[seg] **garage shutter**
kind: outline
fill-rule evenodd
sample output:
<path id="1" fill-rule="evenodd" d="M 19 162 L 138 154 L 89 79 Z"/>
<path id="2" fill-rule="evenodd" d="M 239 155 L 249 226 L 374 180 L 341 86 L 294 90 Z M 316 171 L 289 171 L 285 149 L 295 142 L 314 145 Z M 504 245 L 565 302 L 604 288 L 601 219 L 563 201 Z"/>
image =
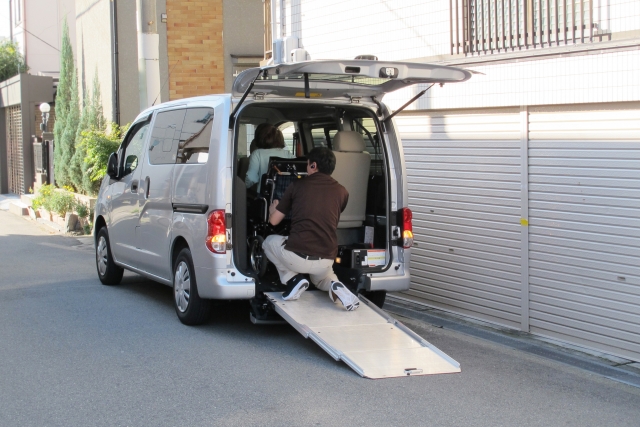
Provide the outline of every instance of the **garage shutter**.
<path id="1" fill-rule="evenodd" d="M 411 267 L 412 281 L 411 289 L 400 296 L 428 305 L 513 327 L 519 328 L 521 320 L 521 237 L 520 214 L 521 210 L 520 119 L 518 110 L 501 109 L 492 111 L 453 113 L 433 113 L 399 116 L 396 120 L 403 142 L 408 177 L 409 205 L 414 215 L 414 231 L 417 247 L 413 247 Z"/>
<path id="2" fill-rule="evenodd" d="M 529 255 L 530 327 L 533 333 L 560 339 L 640 361 L 640 110 L 636 108 L 612 108 L 599 111 L 552 111 L 541 109 L 531 109 L 529 120 Z"/>

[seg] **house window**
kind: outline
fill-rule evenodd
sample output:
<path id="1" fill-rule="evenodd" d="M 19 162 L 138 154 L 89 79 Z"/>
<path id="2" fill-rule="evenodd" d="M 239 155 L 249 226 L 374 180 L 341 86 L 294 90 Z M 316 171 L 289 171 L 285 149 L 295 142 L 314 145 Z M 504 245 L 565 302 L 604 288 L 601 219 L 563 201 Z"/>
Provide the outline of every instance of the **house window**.
<path id="1" fill-rule="evenodd" d="M 599 23 L 594 21 L 594 13 L 593 0 L 451 0 L 451 54 L 465 54 L 469 55 L 505 52 L 529 48 L 536 48 L 602 41 L 604 35 L 608 41 L 610 34 L 599 30 Z"/>

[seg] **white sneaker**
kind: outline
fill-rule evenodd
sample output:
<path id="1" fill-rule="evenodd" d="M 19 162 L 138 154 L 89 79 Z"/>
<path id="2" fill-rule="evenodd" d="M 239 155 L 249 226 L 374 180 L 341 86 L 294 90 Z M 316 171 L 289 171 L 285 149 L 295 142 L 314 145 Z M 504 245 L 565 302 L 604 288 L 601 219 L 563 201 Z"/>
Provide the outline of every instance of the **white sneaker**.
<path id="1" fill-rule="evenodd" d="M 282 295 L 283 300 L 288 301 L 296 300 L 300 298 L 301 294 L 308 289 L 309 285 L 308 281 L 302 274 L 298 274 L 291 279 L 287 283 L 287 289 Z"/>
<path id="2" fill-rule="evenodd" d="M 359 299 L 340 282 L 332 282 L 329 292 L 329 296 L 331 300 L 335 303 L 339 300 L 347 311 L 352 311 L 356 310 L 359 306 Z"/>

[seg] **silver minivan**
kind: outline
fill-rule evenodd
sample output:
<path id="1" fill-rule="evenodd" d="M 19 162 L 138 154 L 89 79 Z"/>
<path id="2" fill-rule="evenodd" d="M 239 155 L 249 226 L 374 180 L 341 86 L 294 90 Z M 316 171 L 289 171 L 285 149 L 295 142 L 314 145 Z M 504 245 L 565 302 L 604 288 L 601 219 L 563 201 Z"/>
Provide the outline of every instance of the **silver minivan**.
<path id="1" fill-rule="evenodd" d="M 345 285 L 381 307 L 387 292 L 408 290 L 410 249 L 413 242 L 412 215 L 408 208 L 406 174 L 401 143 L 393 119 L 394 114 L 380 100 L 384 94 L 413 84 L 462 82 L 472 75 L 466 70 L 436 65 L 365 60 L 335 60 L 283 64 L 245 70 L 235 80 L 232 94 L 214 95 L 172 101 L 145 110 L 135 119 L 117 152 L 110 155 L 107 174 L 101 186 L 95 210 L 94 227 L 97 271 L 102 284 L 118 285 L 126 269 L 173 287 L 176 313 L 183 323 L 193 325 L 206 321 L 213 300 L 246 299 L 253 322 L 269 321 L 274 315 L 264 293 L 283 290 L 276 271 L 263 254 L 261 245 L 267 234 L 288 234 L 289 225 L 286 219 L 275 228 L 267 223 L 268 206 L 294 179 L 304 179 L 306 172 L 305 154 L 318 145 L 328 147 L 336 154 L 336 168 L 332 176 L 350 192 L 349 203 L 341 216 L 338 231 L 339 251 L 333 270 Z M 270 158 L 269 169 L 258 185 L 248 188 L 245 184 L 250 146 L 257 125 L 268 122 L 282 131 L 290 158 Z"/>

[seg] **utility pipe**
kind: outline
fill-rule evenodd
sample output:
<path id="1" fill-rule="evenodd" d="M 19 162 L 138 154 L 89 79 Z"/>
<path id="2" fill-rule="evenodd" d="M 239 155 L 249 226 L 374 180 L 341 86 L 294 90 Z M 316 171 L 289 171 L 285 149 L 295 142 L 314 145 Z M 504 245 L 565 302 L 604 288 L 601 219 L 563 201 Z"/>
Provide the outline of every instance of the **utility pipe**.
<path id="1" fill-rule="evenodd" d="M 157 21 L 155 0 L 136 0 L 137 14 L 138 67 L 139 77 L 140 99 L 140 107 L 141 111 L 153 105 L 155 101 L 159 98 L 161 88 L 159 64 L 159 36 L 157 32 Z"/>

